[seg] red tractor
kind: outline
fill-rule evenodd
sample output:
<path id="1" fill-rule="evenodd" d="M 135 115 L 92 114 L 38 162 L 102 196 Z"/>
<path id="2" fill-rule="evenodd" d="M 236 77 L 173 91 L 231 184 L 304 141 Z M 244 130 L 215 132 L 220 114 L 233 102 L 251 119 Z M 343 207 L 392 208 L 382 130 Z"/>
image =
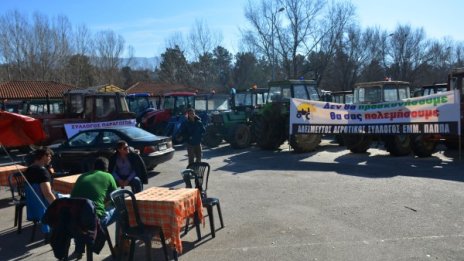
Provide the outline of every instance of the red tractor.
<path id="1" fill-rule="evenodd" d="M 116 92 L 96 92 L 90 89 L 76 89 L 69 91 L 63 95 L 64 105 L 64 110 L 62 113 L 38 114 L 29 115 L 32 117 L 41 120 L 43 128 L 47 135 L 47 139 L 40 145 L 47 145 L 60 142 L 66 140 L 66 136 L 64 124 L 73 123 L 98 122 L 129 119 L 135 119 L 135 114 L 129 111 L 125 98 L 125 94 Z"/>
<path id="2" fill-rule="evenodd" d="M 185 112 L 190 107 L 194 108 L 195 99 L 196 93 L 192 92 L 174 92 L 165 94 L 162 98 L 159 110 L 149 111 L 142 116 L 140 123 L 140 127 L 156 135 L 171 136 L 175 136 L 181 124 L 185 119 Z M 172 141 L 175 141 L 174 137 Z"/>

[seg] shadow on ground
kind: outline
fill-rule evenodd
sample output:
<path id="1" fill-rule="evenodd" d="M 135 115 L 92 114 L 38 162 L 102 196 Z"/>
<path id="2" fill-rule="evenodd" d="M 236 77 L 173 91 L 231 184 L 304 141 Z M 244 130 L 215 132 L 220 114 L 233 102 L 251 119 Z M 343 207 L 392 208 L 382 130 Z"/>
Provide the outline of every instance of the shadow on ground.
<path id="1" fill-rule="evenodd" d="M 427 158 L 418 158 L 411 155 L 400 157 L 395 157 L 391 156 L 387 153 L 383 154 L 369 152 L 360 154 L 351 153 L 343 147 L 331 143 L 327 143 L 318 147 L 316 151 L 308 153 L 297 154 L 286 149 L 275 151 L 267 151 L 254 147 L 244 150 L 233 150 L 228 146 L 224 146 L 216 149 L 204 151 L 204 157 L 206 161 L 210 158 L 219 156 L 232 155 L 223 160 L 226 164 L 222 167 L 215 169 L 229 172 L 234 175 L 238 175 L 257 170 L 260 171 L 306 171 L 310 175 L 311 171 L 324 172 L 335 172 L 342 175 L 347 175 L 358 176 L 368 178 L 385 178 L 399 176 L 421 177 L 446 180 L 459 181 L 464 181 L 464 176 L 457 174 L 462 166 L 462 162 L 458 161 L 457 152 L 445 151 L 436 153 L 445 155 L 451 159 L 446 161 L 442 159 L 435 154 Z M 317 153 L 337 153 L 332 162 L 322 162 L 318 160 Z"/>

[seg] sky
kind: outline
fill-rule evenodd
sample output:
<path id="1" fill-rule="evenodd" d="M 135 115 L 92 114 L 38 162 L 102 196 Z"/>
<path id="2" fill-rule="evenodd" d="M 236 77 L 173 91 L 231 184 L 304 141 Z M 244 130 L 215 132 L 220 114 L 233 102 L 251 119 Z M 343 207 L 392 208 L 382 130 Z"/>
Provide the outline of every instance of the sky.
<path id="1" fill-rule="evenodd" d="M 51 18 L 61 15 L 67 16 L 73 26 L 84 24 L 94 33 L 103 30 L 111 30 L 124 37 L 126 44 L 134 47 L 136 57 L 150 57 L 159 56 L 165 50 L 165 41 L 175 33 L 179 32 L 186 36 L 194 25 L 196 20 L 204 21 L 212 32 L 220 32 L 223 37 L 223 46 L 233 53 L 239 52 L 240 29 L 249 26 L 244 16 L 244 8 L 248 0 L 134 0 L 41 0 L 0 0 L 0 16 L 8 11 L 17 10 L 30 18 L 33 13 L 37 11 Z M 415 28 L 424 28 L 428 38 L 441 39 L 445 37 L 450 37 L 456 41 L 464 41 L 464 33 L 460 22 L 464 9 L 464 1 L 460 0 L 366 0 L 351 0 L 356 9 L 357 18 L 363 28 L 377 26 L 388 31 L 393 31 L 398 24 L 407 24 Z"/>

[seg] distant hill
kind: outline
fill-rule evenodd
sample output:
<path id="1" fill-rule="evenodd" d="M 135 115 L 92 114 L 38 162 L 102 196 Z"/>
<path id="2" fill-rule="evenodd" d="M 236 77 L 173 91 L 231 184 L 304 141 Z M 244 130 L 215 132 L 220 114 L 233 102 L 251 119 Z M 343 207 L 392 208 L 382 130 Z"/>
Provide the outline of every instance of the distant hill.
<path id="1" fill-rule="evenodd" d="M 160 58 L 158 57 L 134 57 L 130 60 L 129 58 L 122 58 L 121 64 L 122 66 L 123 67 L 128 65 L 134 70 L 144 69 L 155 70 L 155 68 L 159 66 L 160 62 Z"/>

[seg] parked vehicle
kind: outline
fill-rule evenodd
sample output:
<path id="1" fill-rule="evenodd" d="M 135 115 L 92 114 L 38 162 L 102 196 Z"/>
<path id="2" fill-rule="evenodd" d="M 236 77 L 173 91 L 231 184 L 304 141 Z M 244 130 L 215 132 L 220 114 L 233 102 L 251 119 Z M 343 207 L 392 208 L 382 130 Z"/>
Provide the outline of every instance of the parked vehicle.
<path id="1" fill-rule="evenodd" d="M 289 108 L 290 98 L 297 98 L 309 100 L 321 100 L 318 92 L 316 82 L 312 80 L 286 80 L 284 81 L 276 81 L 268 83 L 269 91 L 267 101 L 265 105 L 254 113 L 252 120 L 251 128 L 257 140 L 258 146 L 263 149 L 274 150 L 278 148 L 287 140 L 289 140 L 290 146 L 298 153 L 313 151 L 317 147 L 321 140 L 321 135 L 317 134 L 298 134 L 289 136 Z"/>
<path id="2" fill-rule="evenodd" d="M 194 107 L 196 93 L 190 92 L 172 92 L 164 95 L 162 99 L 160 108 L 159 110 L 149 111 L 142 116 L 140 122 L 140 127 L 156 135 L 170 136 L 174 138 L 178 131 L 183 121 L 185 121 L 185 113 L 188 107 Z"/>
<path id="3" fill-rule="evenodd" d="M 194 108 L 197 114 L 201 119 L 204 125 L 208 125 L 211 120 L 212 115 L 219 114 L 223 112 L 230 111 L 230 95 L 225 94 L 207 93 L 205 94 L 196 94 L 194 101 Z"/>
<path id="4" fill-rule="evenodd" d="M 463 121 L 464 113 L 464 67 L 460 68 L 455 68 L 449 73 L 448 78 L 447 90 L 458 90 L 460 95 L 460 105 L 461 127 L 461 131 L 460 136 L 456 135 L 449 135 L 443 136 L 446 146 L 451 149 L 458 149 L 464 143 L 462 140 L 462 136 L 464 132 L 464 119 Z M 461 142 L 461 144 L 458 143 Z"/>
<path id="5" fill-rule="evenodd" d="M 159 109 L 160 97 L 155 97 L 148 93 L 133 93 L 135 94 L 130 94 L 126 95 L 126 100 L 130 111 L 135 113 L 137 122 L 139 125 L 142 118 L 147 112 L 151 112 L 156 110 Z"/>
<path id="6" fill-rule="evenodd" d="M 335 103 L 344 104 L 351 104 L 353 103 L 354 93 L 353 95 L 353 90 L 348 90 L 350 91 L 334 91 L 330 93 L 330 101 Z M 335 142 L 339 144 L 340 146 L 344 146 L 343 135 L 339 134 L 335 135 L 333 135 Z"/>
<path id="7" fill-rule="evenodd" d="M 352 104 L 353 102 L 354 95 L 352 90 L 347 90 L 349 91 L 335 91 L 331 92 L 331 101 L 335 103 L 346 104 Z"/>
<path id="8" fill-rule="evenodd" d="M 265 102 L 267 95 L 267 89 L 263 88 L 254 88 L 241 92 L 237 93 L 230 98 L 231 106 L 231 110 L 228 110 L 217 113 L 213 113 L 211 116 L 211 120 L 207 126 L 205 135 L 203 139 L 203 144 L 209 147 L 216 147 L 224 140 L 231 144 L 232 147 L 237 149 L 249 147 L 251 143 L 255 142 L 254 138 L 251 134 L 250 128 L 251 122 L 251 117 L 255 109 L 261 107 Z"/>
<path id="9" fill-rule="evenodd" d="M 172 141 L 170 137 L 158 136 L 152 134 L 137 127 L 126 126 L 115 128 L 103 128 L 83 130 L 61 144 L 54 144 L 49 147 L 54 151 L 53 162 L 53 166 L 60 171 L 74 173 L 81 173 L 91 169 L 93 162 L 97 157 L 101 156 L 109 159 L 115 152 L 115 144 L 120 140 L 125 140 L 132 149 L 138 150 L 148 169 L 152 169 L 158 165 L 171 159 L 174 154 L 174 149 L 172 146 Z"/>
<path id="10" fill-rule="evenodd" d="M 437 84 L 430 85 L 426 85 L 419 88 L 417 88 L 412 92 L 412 96 L 415 97 L 419 97 L 448 91 L 448 88 L 447 83 L 435 83 Z"/>
<path id="11" fill-rule="evenodd" d="M 355 85 L 354 94 L 354 104 L 373 104 L 385 102 L 399 101 L 400 100 L 410 98 L 410 86 L 408 82 L 400 81 L 378 81 L 374 82 L 369 82 L 359 83 Z M 373 140 L 376 140 L 384 142 L 386 150 L 393 156 L 402 156 L 411 154 L 410 135 L 372 135 L 364 134 L 360 135 L 356 134 L 347 134 L 343 136 L 343 141 L 346 147 L 353 153 L 365 153 L 369 148 Z"/>
<path id="12" fill-rule="evenodd" d="M 461 120 L 461 138 L 457 135 L 450 135 L 432 134 L 420 135 L 416 136 L 414 140 L 414 144 L 418 149 L 419 154 L 416 154 L 420 157 L 426 157 L 431 155 L 439 142 L 443 141 L 447 148 L 452 149 L 458 149 L 463 144 L 462 137 L 464 130 L 464 121 Z M 448 80 L 447 84 L 437 84 L 430 86 L 423 86 L 423 95 L 442 92 L 444 91 L 458 90 L 460 95 L 460 114 L 462 120 L 464 113 L 464 68 L 455 68 L 450 72 L 448 76 Z"/>

